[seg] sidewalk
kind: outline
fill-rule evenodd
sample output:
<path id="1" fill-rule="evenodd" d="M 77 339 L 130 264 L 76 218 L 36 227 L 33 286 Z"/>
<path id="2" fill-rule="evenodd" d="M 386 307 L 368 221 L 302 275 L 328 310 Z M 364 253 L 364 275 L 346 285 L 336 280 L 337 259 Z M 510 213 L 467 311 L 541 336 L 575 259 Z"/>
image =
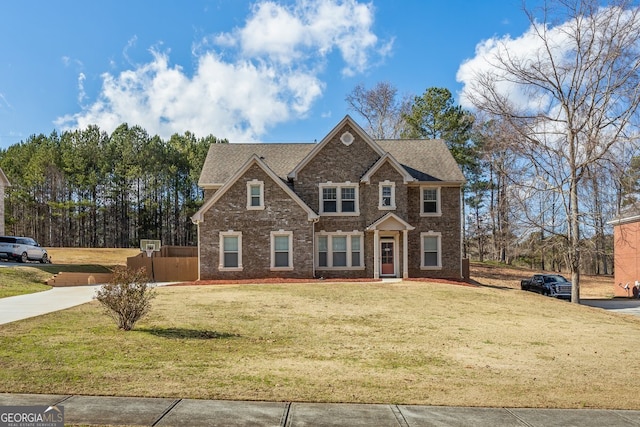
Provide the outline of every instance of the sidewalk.
<path id="1" fill-rule="evenodd" d="M 317 403 L 258 402 L 154 398 L 11 394 L 0 393 L 0 406 L 55 405 L 64 407 L 65 424 L 129 426 L 187 426 L 191 427 L 208 426 L 275 426 L 290 427 L 311 426 L 318 427 L 341 426 L 417 427 L 422 426 L 472 426 L 476 427 L 517 426 L 540 426 L 621 427 L 640 426 L 640 411 L 573 409 L 545 409 L 471 408 L 405 405 Z"/>

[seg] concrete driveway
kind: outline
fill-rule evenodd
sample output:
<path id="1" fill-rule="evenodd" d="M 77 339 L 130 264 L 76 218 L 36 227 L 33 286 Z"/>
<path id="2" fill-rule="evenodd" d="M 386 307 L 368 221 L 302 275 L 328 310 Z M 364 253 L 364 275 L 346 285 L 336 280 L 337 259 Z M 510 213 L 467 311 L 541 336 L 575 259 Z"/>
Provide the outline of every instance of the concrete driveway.
<path id="1" fill-rule="evenodd" d="M 610 311 L 640 316 L 640 299 L 614 298 L 616 299 L 582 299 L 580 304 L 600 308 Z"/>
<path id="2" fill-rule="evenodd" d="M 96 291 L 100 285 L 94 285 L 90 286 L 56 287 L 49 290 L 35 293 L 4 298 L 0 298 L 0 324 L 3 324 L 73 307 L 82 304 L 89 302 L 95 297 Z"/>

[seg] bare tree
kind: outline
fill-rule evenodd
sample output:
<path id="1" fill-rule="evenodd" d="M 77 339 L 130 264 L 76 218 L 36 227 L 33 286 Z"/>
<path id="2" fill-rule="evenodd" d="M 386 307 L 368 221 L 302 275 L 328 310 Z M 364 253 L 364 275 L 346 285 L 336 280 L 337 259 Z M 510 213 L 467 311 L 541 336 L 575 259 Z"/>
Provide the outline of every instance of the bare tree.
<path id="1" fill-rule="evenodd" d="M 363 84 L 359 84 L 345 97 L 350 109 L 356 112 L 366 120 L 366 130 L 374 139 L 394 139 L 399 138 L 404 127 L 404 117 L 410 109 L 411 99 L 408 95 L 398 99 L 398 93 L 396 88 L 389 82 L 379 82 L 371 89 L 366 89 Z"/>
<path id="2" fill-rule="evenodd" d="M 558 0 L 545 2 L 541 10 L 525 10 L 531 25 L 527 35 L 528 50 L 515 51 L 510 39 L 504 39 L 496 45 L 486 67 L 477 74 L 465 93 L 477 108 L 504 118 L 523 139 L 522 150 L 535 170 L 537 186 L 527 182 L 529 191 L 544 191 L 559 195 L 565 211 L 566 235 L 569 244 L 567 258 L 573 284 L 572 302 L 580 302 L 580 261 L 583 201 L 580 197 L 580 187 L 586 183 L 588 168 L 602 161 L 616 145 L 636 142 L 635 127 L 640 97 L 640 11 L 631 0 L 613 0 L 603 7 L 597 0 Z"/>

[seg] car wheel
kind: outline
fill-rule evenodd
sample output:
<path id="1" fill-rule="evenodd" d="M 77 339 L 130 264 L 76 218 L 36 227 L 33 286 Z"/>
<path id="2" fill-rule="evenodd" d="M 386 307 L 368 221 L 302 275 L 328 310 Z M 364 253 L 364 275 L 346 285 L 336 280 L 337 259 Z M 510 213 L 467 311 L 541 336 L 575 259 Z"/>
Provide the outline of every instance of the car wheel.
<path id="1" fill-rule="evenodd" d="M 26 252 L 23 252 L 20 258 L 20 262 L 25 263 L 28 261 L 28 257 Z"/>
<path id="2" fill-rule="evenodd" d="M 43 255 L 40 261 L 43 264 L 45 264 L 49 262 L 48 257 L 48 255 L 47 254 L 43 254 Z"/>

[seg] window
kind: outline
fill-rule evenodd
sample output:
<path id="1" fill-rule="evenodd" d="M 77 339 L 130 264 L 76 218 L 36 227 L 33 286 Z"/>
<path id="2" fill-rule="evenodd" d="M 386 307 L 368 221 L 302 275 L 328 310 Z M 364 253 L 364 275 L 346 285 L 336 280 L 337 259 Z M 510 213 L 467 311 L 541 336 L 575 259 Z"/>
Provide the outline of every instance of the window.
<path id="1" fill-rule="evenodd" d="M 362 257 L 363 233 L 355 231 L 348 233 L 338 231 L 334 233 L 321 232 L 316 235 L 317 251 L 316 253 L 317 267 L 329 269 L 364 269 Z"/>
<path id="2" fill-rule="evenodd" d="M 350 183 L 334 184 L 330 182 L 324 184 L 320 184 L 320 213 L 327 215 L 358 215 L 359 211 L 358 194 L 358 186 Z"/>
<path id="3" fill-rule="evenodd" d="M 219 270 L 238 271 L 242 270 L 242 232 L 227 231 L 229 232 L 221 232 L 219 235 L 220 246 L 219 257 Z"/>
<path id="4" fill-rule="evenodd" d="M 328 248 L 327 244 L 328 238 L 327 236 L 318 236 L 318 267 L 328 267 Z"/>
<path id="5" fill-rule="evenodd" d="M 421 187 L 421 215 L 426 216 L 437 216 L 441 215 L 440 204 L 440 189 L 435 187 Z"/>
<path id="6" fill-rule="evenodd" d="M 341 189 L 341 212 L 355 212 L 355 187 L 345 187 Z"/>
<path id="7" fill-rule="evenodd" d="M 277 232 L 271 232 L 271 270 L 293 270 L 292 245 L 293 232 L 281 230 Z"/>
<path id="8" fill-rule="evenodd" d="M 332 260 L 333 258 L 332 267 L 347 267 L 347 240 L 346 236 L 333 236 L 332 241 Z"/>
<path id="9" fill-rule="evenodd" d="M 392 210 L 396 208 L 395 203 L 395 182 L 385 181 L 379 183 L 379 210 Z"/>
<path id="10" fill-rule="evenodd" d="M 322 191 L 323 196 L 322 197 L 322 212 L 328 213 L 337 212 L 337 190 L 334 186 L 333 188 L 323 188 Z"/>
<path id="11" fill-rule="evenodd" d="M 360 252 L 361 236 L 356 235 L 352 235 L 351 238 L 351 261 L 352 261 L 351 265 L 354 267 L 359 267 L 360 265 Z"/>
<path id="12" fill-rule="evenodd" d="M 255 180 L 247 182 L 247 210 L 259 210 L 264 209 L 264 184 L 262 181 Z"/>
<path id="13" fill-rule="evenodd" d="M 429 233 L 421 233 L 421 251 L 422 255 L 421 264 L 422 269 L 441 269 L 441 233 L 427 232 Z"/>

